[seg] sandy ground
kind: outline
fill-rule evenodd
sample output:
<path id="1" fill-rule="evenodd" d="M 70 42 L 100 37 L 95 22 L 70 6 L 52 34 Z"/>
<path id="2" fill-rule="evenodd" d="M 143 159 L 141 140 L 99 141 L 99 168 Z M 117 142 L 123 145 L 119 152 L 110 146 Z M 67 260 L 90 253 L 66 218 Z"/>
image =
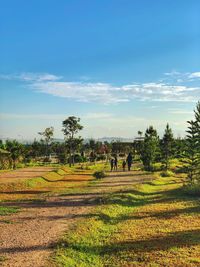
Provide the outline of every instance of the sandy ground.
<path id="1" fill-rule="evenodd" d="M 23 180 L 29 178 L 39 177 L 46 173 L 56 169 L 53 167 L 30 167 L 28 168 L 23 168 L 16 170 L 5 172 L 0 173 L 0 183 L 3 183 L 18 182 Z"/>
<path id="2" fill-rule="evenodd" d="M 62 234 L 71 228 L 83 216 L 90 213 L 92 208 L 99 203 L 92 200 L 98 198 L 107 193 L 123 190 L 129 188 L 134 185 L 152 179 L 149 176 L 143 175 L 139 172 L 113 172 L 106 178 L 102 179 L 99 183 L 90 185 L 88 188 L 90 193 L 74 194 L 63 196 L 55 196 L 47 198 L 45 203 L 29 203 L 25 202 L 20 203 L 9 202 L 3 204 L 12 206 L 16 205 L 22 207 L 22 211 L 16 214 L 0 217 L 0 255 L 6 256 L 7 260 L 1 265 L 8 267 L 35 267 L 50 266 L 48 259 Z M 5 223 L 6 220 L 10 220 L 10 224 Z"/>

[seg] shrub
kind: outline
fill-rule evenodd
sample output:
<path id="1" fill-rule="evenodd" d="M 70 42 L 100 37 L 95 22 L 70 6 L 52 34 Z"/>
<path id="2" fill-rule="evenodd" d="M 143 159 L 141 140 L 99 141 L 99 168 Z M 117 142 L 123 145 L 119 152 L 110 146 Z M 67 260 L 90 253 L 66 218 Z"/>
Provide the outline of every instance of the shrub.
<path id="1" fill-rule="evenodd" d="M 78 154 L 76 154 L 75 153 L 74 158 L 75 163 L 79 163 L 86 162 L 86 158 Z"/>
<path id="2" fill-rule="evenodd" d="M 96 179 L 100 179 L 106 177 L 106 175 L 104 171 L 97 171 L 93 173 L 93 175 Z"/>
<path id="3" fill-rule="evenodd" d="M 126 157 L 126 154 L 124 153 L 119 153 L 119 157 Z"/>
<path id="4" fill-rule="evenodd" d="M 184 193 L 189 195 L 196 196 L 200 196 L 200 183 L 196 183 L 185 185 L 184 184 L 183 189 Z"/>
<path id="5" fill-rule="evenodd" d="M 106 155 L 102 154 L 103 155 L 97 155 L 96 160 L 98 161 L 102 160 L 106 160 Z"/>
<path id="6" fill-rule="evenodd" d="M 166 171 L 161 172 L 160 176 L 161 175 L 163 177 L 169 177 L 174 176 L 174 173 L 171 171 L 168 170 Z"/>

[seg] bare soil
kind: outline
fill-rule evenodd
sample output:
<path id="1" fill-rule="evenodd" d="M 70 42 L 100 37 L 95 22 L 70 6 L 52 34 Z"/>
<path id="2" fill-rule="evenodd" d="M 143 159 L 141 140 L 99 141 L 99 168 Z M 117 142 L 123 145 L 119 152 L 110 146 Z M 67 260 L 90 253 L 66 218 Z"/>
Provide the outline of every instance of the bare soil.
<path id="1" fill-rule="evenodd" d="M 151 179 L 151 177 L 147 175 L 143 175 L 139 172 L 134 172 L 116 172 L 110 173 L 109 177 L 103 179 L 97 183 L 88 185 L 84 192 L 88 193 L 77 193 L 47 197 L 45 202 L 6 202 L 2 204 L 5 206 L 18 206 L 22 208 L 21 212 L 7 216 L 0 216 L 0 255 L 5 256 L 7 260 L 2 263 L 2 266 L 11 267 L 37 267 L 50 266 L 49 258 L 61 236 L 67 231 L 70 231 L 71 227 L 77 223 L 80 218 L 90 213 L 92 208 L 101 203 L 93 200 L 99 198 L 108 193 L 128 189 L 136 184 L 142 183 Z M 7 177 L 12 178 L 18 178 L 19 174 L 23 174 L 23 177 L 36 171 L 37 176 L 44 172 L 44 168 L 38 169 L 29 168 L 25 170 L 26 174 L 22 170 L 10 173 L 6 173 Z M 5 172 L 3 176 L 5 177 Z"/>
<path id="2" fill-rule="evenodd" d="M 53 167 L 45 167 L 41 166 L 43 167 L 35 167 L 23 168 L 16 170 L 5 172 L 0 173 L 0 183 L 8 183 L 12 182 L 12 183 L 24 180 L 25 179 L 37 177 L 39 177 L 48 172 L 55 170 L 55 168 Z"/>

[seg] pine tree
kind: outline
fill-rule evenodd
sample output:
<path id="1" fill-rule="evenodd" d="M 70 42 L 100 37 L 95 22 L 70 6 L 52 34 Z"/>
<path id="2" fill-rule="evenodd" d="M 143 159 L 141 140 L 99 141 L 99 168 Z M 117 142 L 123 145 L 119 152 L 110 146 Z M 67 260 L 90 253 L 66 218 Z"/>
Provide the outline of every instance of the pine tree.
<path id="1" fill-rule="evenodd" d="M 165 129 L 165 132 L 163 138 L 161 142 L 161 147 L 162 157 L 165 165 L 165 169 L 168 170 L 169 166 L 169 161 L 172 155 L 173 151 L 173 146 L 174 140 L 172 130 L 169 126 L 168 122 Z"/>
<path id="2" fill-rule="evenodd" d="M 152 171 L 153 169 L 153 164 L 155 161 L 159 146 L 159 138 L 157 134 L 157 131 L 152 127 L 154 126 L 150 126 L 146 131 L 143 145 L 142 155 L 141 157 L 145 170 Z"/>
<path id="3" fill-rule="evenodd" d="M 195 182 L 197 171 L 198 164 L 197 151 L 197 143 L 196 126 L 196 122 L 192 120 L 190 121 L 188 121 L 189 126 L 188 127 L 187 133 L 186 146 L 186 158 L 187 168 L 188 178 L 191 183 Z"/>
<path id="4" fill-rule="evenodd" d="M 196 107 L 195 114 L 195 120 L 188 121 L 189 126 L 188 126 L 186 142 L 186 158 L 188 173 L 188 178 L 191 183 L 200 182 L 200 102 L 198 102 Z"/>

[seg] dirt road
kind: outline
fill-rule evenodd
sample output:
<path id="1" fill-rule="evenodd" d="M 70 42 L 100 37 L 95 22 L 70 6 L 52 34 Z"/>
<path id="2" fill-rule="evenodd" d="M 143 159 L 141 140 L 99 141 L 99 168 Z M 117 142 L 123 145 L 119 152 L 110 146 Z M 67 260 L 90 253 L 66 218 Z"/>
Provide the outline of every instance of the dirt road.
<path id="1" fill-rule="evenodd" d="M 133 172 L 116 172 L 110 173 L 109 177 L 105 178 L 94 184 L 90 184 L 84 188 L 84 193 L 63 195 L 59 195 L 47 198 L 45 202 L 40 203 L 34 202 L 5 202 L 4 205 L 9 206 L 20 206 L 22 211 L 12 215 L 0 217 L 0 255 L 6 256 L 7 260 L 1 265 L 8 267 L 29 267 L 33 266 L 36 267 L 49 266 L 48 259 L 56 245 L 59 239 L 65 231 L 69 230 L 83 216 L 90 213 L 92 208 L 97 205 L 98 202 L 91 200 L 102 197 L 105 194 L 122 190 L 128 189 L 136 184 L 147 181 L 152 178 L 137 171 Z M 11 223 L 4 223 L 7 221 Z"/>
<path id="2" fill-rule="evenodd" d="M 42 175 L 55 169 L 55 167 L 31 167 L 27 168 L 23 168 L 16 170 L 5 172 L 0 173 L 0 183 L 7 183 L 12 182 L 12 183 L 24 180 L 24 179 L 38 177 L 42 176 Z"/>

